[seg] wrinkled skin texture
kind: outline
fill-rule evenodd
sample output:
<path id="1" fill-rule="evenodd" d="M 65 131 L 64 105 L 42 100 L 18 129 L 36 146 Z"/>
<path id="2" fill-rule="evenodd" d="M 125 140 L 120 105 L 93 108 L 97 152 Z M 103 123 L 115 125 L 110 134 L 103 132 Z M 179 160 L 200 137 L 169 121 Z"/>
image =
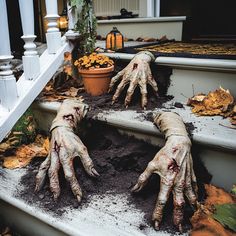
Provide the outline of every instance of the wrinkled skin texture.
<path id="1" fill-rule="evenodd" d="M 50 189 L 53 194 L 55 200 L 59 197 L 60 193 L 60 187 L 58 175 L 59 170 L 61 166 L 62 166 L 66 180 L 69 182 L 72 192 L 80 203 L 82 196 L 82 191 L 78 182 L 75 175 L 73 164 L 73 160 L 75 157 L 79 157 L 87 173 L 91 176 L 95 177 L 99 175 L 95 169 L 92 161 L 88 153 L 87 149 L 80 139 L 74 132 L 77 126 L 77 125 L 86 114 L 89 107 L 77 100 L 69 99 L 63 102 L 59 110 L 55 119 L 54 119 L 50 130 L 51 132 L 50 148 L 49 155 L 41 165 L 39 169 L 38 173 L 36 177 L 36 186 L 35 191 L 40 190 L 44 183 L 45 178 L 48 173 L 50 185 Z"/>
<path id="2" fill-rule="evenodd" d="M 140 176 L 136 184 L 131 191 L 136 192 L 140 191 L 146 184 L 150 176 L 155 173 L 161 176 L 160 190 L 157 199 L 154 211 L 153 212 L 152 219 L 154 223 L 154 228 L 158 231 L 162 219 L 163 209 L 172 190 L 173 196 L 174 209 L 173 216 L 173 221 L 177 228 L 182 232 L 183 210 L 185 203 L 184 196 L 186 196 L 191 205 L 195 207 L 197 202 L 197 194 L 196 179 L 193 168 L 193 164 L 191 154 L 191 142 L 189 138 L 184 124 L 180 116 L 175 113 L 167 112 L 158 114 L 155 118 L 154 123 L 159 127 L 160 131 L 164 134 L 167 141 L 164 147 L 158 152 L 154 158 L 148 165 L 144 172 Z"/>
<path id="3" fill-rule="evenodd" d="M 154 158 L 148 165 L 144 172 L 140 176 L 137 183 L 131 191 L 137 192 L 141 190 L 147 182 L 149 177 L 154 173 L 159 174 L 161 178 L 160 190 L 153 214 L 154 227 L 158 231 L 162 218 L 163 209 L 169 197 L 171 190 L 174 197 L 174 223 L 182 232 L 183 208 L 185 203 L 184 199 L 184 195 L 188 198 L 189 202 L 195 207 L 197 199 L 196 192 L 196 179 L 193 168 L 192 158 L 190 152 L 191 146 L 191 142 L 189 138 L 183 122 L 179 115 L 170 112 L 166 112 L 157 115 L 154 122 L 165 135 L 166 143 L 164 147 L 158 152 Z M 82 191 L 76 178 L 73 166 L 73 158 L 79 157 L 87 173 L 91 176 L 98 176 L 92 161 L 89 156 L 87 149 L 79 138 L 74 132 L 77 125 L 85 115 L 88 109 L 88 106 L 78 101 L 72 99 L 63 101 L 56 117 L 52 123 L 51 132 L 50 151 L 48 156 L 41 165 L 36 178 L 36 192 L 42 187 L 46 176 L 48 173 L 50 184 L 50 188 L 56 200 L 60 194 L 60 186 L 58 176 L 59 167 L 62 166 L 66 180 L 68 181 L 74 194 L 80 203 L 82 196 Z"/>
<path id="4" fill-rule="evenodd" d="M 156 82 L 153 77 L 151 72 L 150 65 L 151 61 L 155 60 L 154 56 L 149 52 L 147 51 L 143 51 L 137 54 L 136 54 L 129 64 L 121 71 L 115 76 L 112 79 L 109 88 L 109 92 L 113 89 L 114 85 L 120 80 L 121 80 L 114 94 L 112 99 L 112 103 L 115 103 L 118 99 L 122 91 L 128 83 L 129 85 L 126 96 L 125 101 L 125 107 L 127 108 L 130 103 L 132 99 L 132 96 L 137 86 L 139 86 L 141 94 L 141 106 L 145 109 L 147 105 L 147 85 L 149 84 L 153 89 L 157 93 L 158 89 Z"/>

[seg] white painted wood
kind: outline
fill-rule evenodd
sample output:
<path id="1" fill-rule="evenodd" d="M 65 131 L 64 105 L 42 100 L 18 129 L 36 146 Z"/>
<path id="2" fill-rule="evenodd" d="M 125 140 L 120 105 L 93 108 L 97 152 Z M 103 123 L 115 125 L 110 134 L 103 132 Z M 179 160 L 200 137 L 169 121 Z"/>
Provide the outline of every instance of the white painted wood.
<path id="1" fill-rule="evenodd" d="M 139 14 L 139 0 L 94 0 L 93 3 L 94 9 L 96 16 L 109 16 L 120 15 L 120 10 L 123 8 L 127 9 L 127 11 L 132 11 L 134 15 L 135 14 Z"/>
<path id="2" fill-rule="evenodd" d="M 186 103 L 188 99 L 194 95 L 201 93 L 207 94 L 211 91 L 215 91 L 217 89 L 221 86 L 225 89 L 229 89 L 232 95 L 236 98 L 236 71 L 232 73 L 219 72 L 215 71 L 208 71 L 192 69 L 176 69 L 178 68 L 172 70 L 172 74 L 170 78 L 171 83 L 168 89 L 168 94 L 173 95 L 176 101 L 182 102 Z"/>
<path id="3" fill-rule="evenodd" d="M 154 0 L 139 0 L 139 17 L 154 17 L 154 8 L 155 10 L 154 4 Z"/>
<path id="4" fill-rule="evenodd" d="M 6 113 L 10 111 L 13 107 L 15 104 L 17 100 L 17 95 L 16 80 L 11 69 L 10 61 L 12 60 L 13 56 L 11 56 L 11 51 L 10 47 L 9 34 L 6 3 L 5 0 L 0 0 L 0 7 L 1 11 L 0 18 L 0 114 Z"/>
<path id="5" fill-rule="evenodd" d="M 236 61 L 234 60 L 218 59 L 208 59 L 192 58 L 170 57 L 163 57 L 161 56 L 156 58 L 155 63 L 159 64 L 160 65 L 169 66 L 173 68 L 177 68 L 198 70 L 200 71 L 202 70 L 214 72 L 222 72 L 229 73 L 231 72 L 235 74 L 236 72 Z M 112 58 L 116 59 L 131 60 L 134 56 L 134 54 L 122 53 L 102 53 Z M 131 42 L 133 44 L 129 46 L 135 46 L 135 43 L 140 44 L 139 42 Z"/>
<path id="6" fill-rule="evenodd" d="M 156 58 L 155 62 L 161 65 L 170 66 L 174 68 L 182 68 L 199 69 L 199 70 L 203 69 L 209 71 L 230 71 L 236 71 L 236 61 L 234 60 L 220 59 L 212 59 L 194 58 L 174 57 L 163 57 L 161 56 Z"/>
<path id="7" fill-rule="evenodd" d="M 9 112 L 14 106 L 17 100 L 18 95 L 17 94 L 16 80 L 11 69 L 11 67 L 10 62 L 13 57 L 14 56 L 0 56 L 0 112 L 5 110 L 5 112 Z"/>
<path id="8" fill-rule="evenodd" d="M 60 47 L 61 47 L 61 34 L 58 27 L 57 20 L 59 17 L 58 12 L 57 1 L 55 0 L 46 0 L 46 8 L 47 14 L 44 18 L 48 21 L 47 25 L 48 27 L 46 35 L 46 39 L 47 43 L 48 51 L 50 54 L 55 54 Z"/>
<path id="9" fill-rule="evenodd" d="M 25 50 L 23 58 L 23 65 L 25 76 L 27 79 L 31 80 L 37 78 L 37 77 L 40 73 L 40 67 L 39 58 L 38 54 L 36 50 L 36 45 L 34 41 L 36 37 L 34 34 L 34 15 L 33 0 L 19 0 L 20 12 L 23 31 L 23 36 L 21 37 L 24 41 L 25 43 L 24 48 Z"/>
<path id="10" fill-rule="evenodd" d="M 160 0 L 155 0 L 155 15 L 154 13 L 155 17 L 160 17 Z"/>
<path id="11" fill-rule="evenodd" d="M 109 20 L 98 20 L 97 34 L 105 37 L 110 30 L 111 30 L 113 26 L 116 26 L 119 30 L 125 37 L 135 39 L 139 37 L 149 37 L 160 38 L 165 35 L 170 39 L 174 39 L 180 41 L 182 38 L 183 23 L 186 19 L 186 17 L 183 16 L 179 17 L 162 17 L 156 18 L 152 17 L 148 18 L 135 18 L 131 19 Z"/>
<path id="12" fill-rule="evenodd" d="M 58 2 L 55 0 L 45 0 L 46 6 L 47 14 L 58 15 Z"/>
<path id="13" fill-rule="evenodd" d="M 28 80 L 23 74 L 17 82 L 17 89 L 19 93 L 19 98 L 14 106 L 10 112 L 4 112 L 4 110 L 0 108 L 0 143 L 5 136 L 12 128 L 16 122 L 22 115 L 31 104 L 41 91 L 62 63 L 64 58 L 64 52 L 73 50 L 69 43 L 65 42 L 61 47 L 56 54 L 49 54 L 47 49 L 40 58 L 40 62 L 41 72 L 37 79 L 33 80 Z"/>
<path id="14" fill-rule="evenodd" d="M 10 42 L 9 37 L 8 20 L 7 15 L 6 0 L 0 0 L 0 7 L 1 11 L 0 16 L 0 55 L 11 55 Z"/>
<path id="15" fill-rule="evenodd" d="M 39 56 L 37 55 L 33 56 L 23 56 L 22 58 L 23 62 L 23 66 L 25 75 L 25 79 L 26 78 L 30 80 L 33 80 L 37 78 L 39 76 L 40 72 L 40 65 Z"/>
<path id="16" fill-rule="evenodd" d="M 173 68 L 171 78 L 170 77 L 171 83 L 168 89 L 168 94 L 174 96 L 176 101 L 186 103 L 187 99 L 198 93 L 207 93 L 215 90 L 221 86 L 226 89 L 229 89 L 233 96 L 236 97 L 236 60 L 210 59 L 191 58 L 169 57 L 160 57 L 162 56 L 156 58 L 155 63 Z M 131 60 L 135 54 L 116 53 L 103 53 L 112 58 L 116 59 Z"/>
<path id="17" fill-rule="evenodd" d="M 20 13 L 21 17 L 22 26 L 23 30 L 23 34 L 26 35 L 33 35 L 34 33 L 34 13 L 33 4 L 33 0 L 19 0 Z"/>

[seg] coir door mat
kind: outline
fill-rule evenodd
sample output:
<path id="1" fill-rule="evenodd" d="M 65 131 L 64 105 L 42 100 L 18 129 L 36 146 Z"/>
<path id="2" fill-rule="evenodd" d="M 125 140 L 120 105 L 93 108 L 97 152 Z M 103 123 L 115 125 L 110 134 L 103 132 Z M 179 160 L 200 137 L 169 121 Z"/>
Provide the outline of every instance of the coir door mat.
<path id="1" fill-rule="evenodd" d="M 127 47 L 123 49 L 119 50 L 119 52 L 131 53 L 134 54 L 140 51 L 146 50 L 152 52 L 156 57 L 160 56 L 175 57 L 200 58 L 223 59 L 229 59 L 236 60 L 236 44 L 232 43 L 192 43 L 176 41 L 169 41 L 165 42 L 157 42 L 149 44 L 138 46 Z"/>

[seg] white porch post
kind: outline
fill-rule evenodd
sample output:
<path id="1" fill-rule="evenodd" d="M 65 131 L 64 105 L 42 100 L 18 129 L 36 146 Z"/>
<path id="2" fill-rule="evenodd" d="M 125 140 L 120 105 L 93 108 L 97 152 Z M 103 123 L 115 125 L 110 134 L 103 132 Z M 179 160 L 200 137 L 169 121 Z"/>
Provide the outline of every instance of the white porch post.
<path id="1" fill-rule="evenodd" d="M 19 0 L 21 19 L 23 31 L 23 36 L 21 37 L 25 42 L 24 48 L 25 50 L 23 58 L 22 56 L 23 61 L 23 65 L 25 78 L 31 80 L 36 78 L 40 73 L 40 69 L 39 58 L 38 54 L 36 50 L 36 45 L 34 41 L 36 37 L 34 34 L 34 17 L 33 0 Z"/>
<path id="2" fill-rule="evenodd" d="M 160 0 L 155 0 L 155 17 L 160 17 Z"/>
<path id="3" fill-rule="evenodd" d="M 9 37 L 8 21 L 7 16 L 7 11 L 6 4 L 5 0 L 0 0 L 0 7 L 1 11 L 0 18 L 0 105 L 1 105 L 8 110 L 11 110 L 14 106 L 18 96 L 17 93 L 16 80 L 11 69 L 11 67 L 10 62 L 13 57 L 11 54 L 10 44 Z"/>
<path id="4" fill-rule="evenodd" d="M 48 22 L 47 27 L 48 25 L 46 36 L 48 51 L 51 54 L 53 54 L 57 52 L 61 45 L 61 34 L 57 25 L 57 19 L 59 18 L 58 11 L 57 0 L 46 0 L 46 8 L 47 14 L 45 17 L 45 18 Z"/>
<path id="5" fill-rule="evenodd" d="M 139 16 L 142 17 L 154 17 L 154 0 L 139 0 Z"/>
<path id="6" fill-rule="evenodd" d="M 74 11 L 76 10 L 74 9 L 68 4 L 70 3 L 67 3 L 67 7 L 68 11 L 67 9 L 68 19 L 68 30 L 65 35 L 68 39 L 73 39 L 78 37 L 79 36 L 79 32 L 74 30 L 74 28 L 78 18 L 77 14 L 78 13 Z M 81 11 L 82 7 L 81 5 L 81 9 L 78 9 L 77 11 Z"/>

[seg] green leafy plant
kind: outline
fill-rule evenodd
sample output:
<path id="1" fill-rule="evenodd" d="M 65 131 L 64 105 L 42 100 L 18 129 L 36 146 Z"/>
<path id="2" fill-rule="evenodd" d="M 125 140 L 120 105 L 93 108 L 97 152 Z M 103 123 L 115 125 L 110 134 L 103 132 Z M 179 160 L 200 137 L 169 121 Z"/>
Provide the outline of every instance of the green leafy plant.
<path id="1" fill-rule="evenodd" d="M 216 210 L 214 214 L 212 215 L 214 219 L 218 221 L 220 223 L 225 227 L 227 227 L 235 232 L 236 232 L 236 204 L 231 204 L 233 203 L 229 204 L 215 205 Z"/>
<path id="2" fill-rule="evenodd" d="M 78 30 L 81 36 L 81 42 L 79 48 L 82 53 L 89 53 L 93 52 L 95 48 L 96 36 L 97 21 L 93 9 L 92 0 L 67 0 L 69 1 L 69 5 L 73 8 L 78 15 L 78 19 L 75 25 L 75 29 Z"/>

